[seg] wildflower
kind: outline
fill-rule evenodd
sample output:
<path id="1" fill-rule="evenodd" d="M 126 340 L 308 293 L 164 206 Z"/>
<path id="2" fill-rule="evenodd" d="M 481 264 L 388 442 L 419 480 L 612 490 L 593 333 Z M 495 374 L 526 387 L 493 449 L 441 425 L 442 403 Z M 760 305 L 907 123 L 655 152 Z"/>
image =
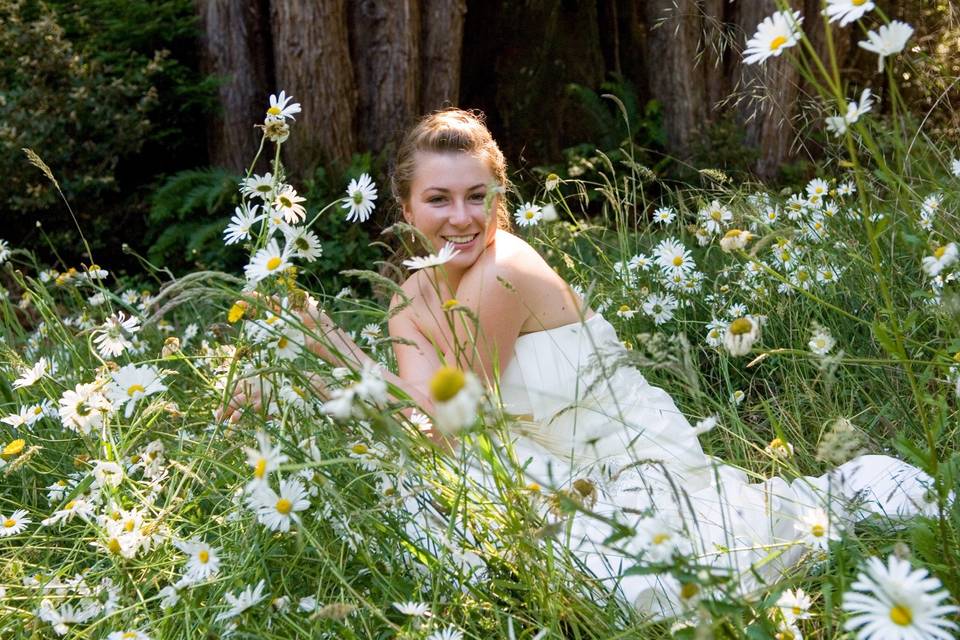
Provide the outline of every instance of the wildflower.
<path id="1" fill-rule="evenodd" d="M 298 602 L 298 611 L 306 613 L 311 613 L 317 609 L 317 599 L 313 596 L 302 597 Z"/>
<path id="2" fill-rule="evenodd" d="M 557 212 L 556 207 L 552 204 L 547 204 L 542 207 L 541 212 L 542 220 L 545 222 L 553 222 L 559 219 L 559 216 Z"/>
<path id="3" fill-rule="evenodd" d="M 68 390 L 64 392 L 59 401 L 60 406 L 58 412 L 62 422 L 67 427 L 86 435 L 95 427 L 99 427 L 102 422 L 104 414 L 109 412 L 113 409 L 107 398 L 100 392 L 98 383 L 90 383 L 86 384 L 77 384 L 74 390 Z"/>
<path id="4" fill-rule="evenodd" d="M 680 241 L 672 238 L 661 240 L 654 249 L 654 253 L 656 262 L 662 271 L 666 273 L 684 273 L 696 267 L 690 251 L 686 249 Z"/>
<path id="5" fill-rule="evenodd" d="M 236 207 L 235 212 L 224 232 L 224 244 L 230 245 L 249 238 L 252 226 L 257 222 L 263 219 L 264 215 L 258 215 L 259 207 L 257 204 L 252 207 Z"/>
<path id="6" fill-rule="evenodd" d="M 912 569 L 909 562 L 891 555 L 885 565 L 879 558 L 871 557 L 843 597 L 842 607 L 850 616 L 843 626 L 846 631 L 856 631 L 858 640 L 872 640 L 926 638 L 947 640 L 956 637 L 957 624 L 946 616 L 957 613 L 958 607 L 944 603 L 949 597 L 938 578 L 930 576 L 926 569 Z"/>
<path id="7" fill-rule="evenodd" d="M 127 337 L 127 334 L 132 335 L 137 333 L 140 329 L 139 319 L 133 316 L 127 317 L 122 310 L 107 318 L 94 333 L 94 342 L 103 358 L 116 357 L 122 354 L 125 350 L 130 349 L 133 345 Z"/>
<path id="8" fill-rule="evenodd" d="M 753 345 L 760 337 L 760 322 L 755 318 L 748 315 L 744 315 L 732 321 L 727 327 L 724 339 L 724 345 L 731 356 L 743 356 L 750 352 Z"/>
<path id="9" fill-rule="evenodd" d="M 21 509 L 15 511 L 6 517 L 0 515 L 0 538 L 16 535 L 24 531 L 27 526 L 32 523 L 26 510 Z"/>
<path id="10" fill-rule="evenodd" d="M 617 309 L 616 314 L 619 318 L 629 319 L 633 318 L 637 311 L 636 309 L 632 309 L 629 305 L 623 304 Z"/>
<path id="11" fill-rule="evenodd" d="M 364 173 L 357 179 L 351 181 L 347 189 L 347 197 L 342 200 L 342 208 L 348 211 L 346 220 L 350 222 L 366 222 L 375 208 L 374 202 L 377 198 L 377 189 L 369 175 Z"/>
<path id="12" fill-rule="evenodd" d="M 859 120 L 860 116 L 872 110 L 871 89 L 865 88 L 862 93 L 859 102 L 855 101 L 847 103 L 846 113 L 842 115 L 828 117 L 826 121 L 827 130 L 833 132 L 838 137 L 847 132 L 848 125 L 855 123 Z"/>
<path id="13" fill-rule="evenodd" d="M 262 176 L 254 175 L 243 180 L 240 185 L 242 195 L 246 197 L 258 197 L 264 202 L 273 201 L 273 197 L 274 179 L 271 173 L 268 172 Z"/>
<path id="14" fill-rule="evenodd" d="M 808 619 L 811 617 L 810 610 L 812 603 L 810 596 L 805 593 L 802 589 L 793 590 L 787 589 L 781 595 L 777 601 L 776 605 L 780 610 L 784 619 L 791 624 L 799 620 Z"/>
<path id="15" fill-rule="evenodd" d="M 220 563 L 219 550 L 196 538 L 187 541 L 177 540 L 173 541 L 174 546 L 187 556 L 187 563 L 185 569 L 184 580 L 191 584 L 202 582 L 213 577 L 218 573 Z"/>
<path id="16" fill-rule="evenodd" d="M 660 295 L 655 293 L 649 295 L 642 305 L 643 311 L 653 319 L 655 324 L 659 325 L 667 322 L 673 318 L 673 314 L 678 305 L 677 299 L 673 295 L 669 294 Z"/>
<path id="17" fill-rule="evenodd" d="M 755 35 L 747 41 L 747 47 L 744 51 L 744 64 L 762 63 L 772 56 L 780 56 L 784 49 L 794 46 L 800 39 L 800 26 L 803 20 L 799 12 L 779 11 L 764 19 L 758 26 Z"/>
<path id="18" fill-rule="evenodd" d="M 281 91 L 279 95 L 270 95 L 269 100 L 270 106 L 266 113 L 268 118 L 279 119 L 293 118 L 293 115 L 301 112 L 301 105 L 298 103 L 287 104 L 292 100 L 292 96 L 286 96 L 285 91 Z"/>
<path id="19" fill-rule="evenodd" d="M 640 519 L 634 527 L 636 532 L 631 544 L 636 545 L 649 561 L 656 563 L 669 562 L 675 555 L 684 555 L 691 550 L 689 542 L 675 526 L 664 518 L 659 516 Z"/>
<path id="20" fill-rule="evenodd" d="M 840 26 L 843 27 L 859 19 L 868 11 L 872 10 L 875 6 L 872 0 L 827 0 L 827 4 L 823 12 L 824 15 L 829 17 L 830 24 L 840 19 Z"/>
<path id="21" fill-rule="evenodd" d="M 264 279 L 277 274 L 290 267 L 288 246 L 281 250 L 275 238 L 271 239 L 266 247 L 259 250 L 245 267 L 245 275 L 250 285 L 254 285 Z"/>
<path id="22" fill-rule="evenodd" d="M 108 390 L 108 397 L 117 409 L 126 405 L 125 417 L 129 418 L 133 411 L 137 402 L 144 397 L 165 391 L 167 387 L 162 383 L 161 375 L 155 367 L 148 365 L 137 366 L 129 363 L 111 374 L 112 382 Z"/>
<path id="23" fill-rule="evenodd" d="M 452 626 L 448 626 L 448 627 L 435 631 L 425 638 L 425 640 L 463 640 L 463 633 Z"/>
<path id="24" fill-rule="evenodd" d="M 447 242 L 436 255 L 432 254 L 425 257 L 416 257 L 402 261 L 402 264 L 412 270 L 437 267 L 444 264 L 460 253 L 460 249 L 455 249 L 453 243 Z"/>
<path id="25" fill-rule="evenodd" d="M 835 340 L 827 329 L 820 327 L 813 334 L 807 345 L 813 353 L 820 356 L 824 356 L 828 354 L 835 345 Z"/>
<path id="26" fill-rule="evenodd" d="M 290 128 L 286 121 L 282 119 L 267 117 L 262 126 L 265 137 L 275 143 L 279 144 L 285 142 L 288 138 L 290 134 Z"/>
<path id="27" fill-rule="evenodd" d="M 932 218 L 940 210 L 943 199 L 943 194 L 939 193 L 933 193 L 925 197 L 921 205 L 921 212 Z"/>
<path id="28" fill-rule="evenodd" d="M 634 271 L 649 271 L 649 270 L 653 263 L 651 259 L 643 254 L 637 254 L 630 259 L 628 263 L 629 268 Z"/>
<path id="29" fill-rule="evenodd" d="M 272 204 L 275 211 L 282 214 L 284 220 L 291 225 L 304 220 L 306 216 L 306 212 L 305 208 L 302 204 L 306 199 L 298 195 L 295 189 L 291 186 L 287 185 L 277 194 Z"/>
<path id="30" fill-rule="evenodd" d="M 675 219 L 676 213 L 674 209 L 670 207 L 660 207 L 653 212 L 653 221 L 662 224 L 669 224 Z"/>
<path id="31" fill-rule="evenodd" d="M 515 219 L 518 225 L 526 227 L 535 225 L 542 219 L 541 207 L 528 202 L 518 208 L 515 212 Z"/>
<path id="32" fill-rule="evenodd" d="M 7 241 L 0 239 L 0 266 L 8 259 L 11 254 L 11 250 L 9 249 L 9 245 Z"/>
<path id="33" fill-rule="evenodd" d="M 431 614 L 428 603 L 407 601 L 409 602 L 394 602 L 393 607 L 402 614 L 414 617 L 429 617 Z"/>
<path id="34" fill-rule="evenodd" d="M 718 201 L 714 200 L 706 207 L 700 210 L 699 215 L 704 221 L 703 225 L 707 232 L 714 235 L 719 234 L 725 223 L 732 219 L 732 212 L 726 207 L 721 205 Z"/>
<path id="35" fill-rule="evenodd" d="M 821 508 L 808 509 L 794 525 L 796 533 L 800 536 L 799 541 L 806 545 L 819 550 L 827 550 L 830 540 L 840 540 L 840 529 L 834 524 L 825 510 Z"/>
<path id="36" fill-rule="evenodd" d="M 112 632 L 108 635 L 107 640 L 151 640 L 150 636 L 140 631 L 134 630 L 129 631 L 118 631 Z"/>
<path id="37" fill-rule="evenodd" d="M 722 250 L 727 253 L 744 248 L 753 235 L 748 231 L 744 231 L 737 229 L 730 229 L 719 242 Z"/>
<path id="38" fill-rule="evenodd" d="M 958 251 L 955 243 L 952 242 L 935 249 L 932 256 L 925 256 L 922 260 L 922 267 L 929 277 L 936 277 L 942 270 L 956 262 L 958 257 Z"/>
<path id="39" fill-rule="evenodd" d="M 371 323 L 364 326 L 361 330 L 360 335 L 368 344 L 372 344 L 382 337 L 382 328 L 377 324 Z"/>
<path id="40" fill-rule="evenodd" d="M 712 318 L 710 322 L 706 325 L 707 330 L 706 339 L 707 344 L 712 347 L 718 347 L 723 344 L 724 338 L 728 323 L 722 320 Z"/>
<path id="41" fill-rule="evenodd" d="M 385 405 L 388 400 L 388 388 L 381 367 L 378 363 L 366 362 L 362 370 L 360 380 L 353 388 L 356 394 L 362 399 L 374 405 L 379 406 Z"/>
<path id="42" fill-rule="evenodd" d="M 888 24 L 880 26 L 878 31 L 869 30 L 867 34 L 867 40 L 857 43 L 861 48 L 875 53 L 879 56 L 878 63 L 878 71 L 883 72 L 885 57 L 900 53 L 904 48 L 907 41 L 913 34 L 913 29 L 909 24 L 895 20 Z"/>
<path id="43" fill-rule="evenodd" d="M 472 425 L 476 421 L 478 405 L 484 391 L 475 375 L 450 366 L 443 366 L 435 372 L 429 383 L 430 396 L 434 403 L 434 422 L 438 430 L 445 434 L 453 434 Z"/>
<path id="44" fill-rule="evenodd" d="M 76 624 L 82 624 L 97 615 L 96 605 L 90 604 L 75 607 L 63 602 L 57 609 L 49 599 L 43 599 L 36 614 L 40 619 L 51 624 L 55 632 L 59 635 L 65 635 L 69 629 L 69 625 Z"/>
<path id="45" fill-rule="evenodd" d="M 225 598 L 230 606 L 229 609 L 220 613 L 216 617 L 216 621 L 228 620 L 239 615 L 248 609 L 262 601 L 264 597 L 265 581 L 261 579 L 255 587 L 249 585 L 236 596 L 229 593 L 225 594 Z"/>
<path id="46" fill-rule="evenodd" d="M 247 490 L 253 492 L 261 485 L 266 484 L 269 473 L 278 469 L 281 464 L 288 461 L 288 457 L 282 453 L 281 445 L 274 447 L 271 442 L 268 434 L 262 431 L 257 431 L 256 436 L 258 448 L 245 447 L 244 450 L 247 456 L 247 463 L 253 468 L 253 479 L 247 484 Z"/>
<path id="47" fill-rule="evenodd" d="M 307 509 L 310 505 L 305 488 L 298 479 L 281 479 L 280 484 L 280 493 L 275 493 L 267 484 L 260 484 L 249 499 L 250 506 L 257 512 L 258 520 L 271 530 L 286 532 L 290 529 L 291 521 L 299 523 L 300 519 L 297 512 Z"/>
<path id="48" fill-rule="evenodd" d="M 13 389 L 29 387 L 45 376 L 51 371 L 49 362 L 46 357 L 41 357 L 32 367 L 20 369 L 20 377 L 12 382 Z"/>
<path id="49" fill-rule="evenodd" d="M 715 414 L 699 420 L 694 426 L 694 433 L 697 435 L 702 435 L 714 429 L 719 422 L 719 418 Z"/>
<path id="50" fill-rule="evenodd" d="M 765 452 L 773 458 L 782 459 L 786 459 L 792 457 L 794 453 L 794 448 L 792 444 L 776 436 L 765 448 Z"/>
<path id="51" fill-rule="evenodd" d="M 956 177 L 960 177 L 960 159 L 951 159 L 951 173 Z"/>
<path id="52" fill-rule="evenodd" d="M 75 515 L 88 522 L 94 517 L 94 507 L 85 498 L 77 498 L 67 503 L 62 509 L 56 511 L 49 517 L 41 521 L 41 526 L 48 526 L 65 522 L 69 522 Z"/>
<path id="53" fill-rule="evenodd" d="M 110 487 L 115 488 L 119 486 L 122 481 L 124 474 L 123 468 L 117 462 L 98 460 L 94 466 L 93 473 L 97 487 Z"/>
<path id="54" fill-rule="evenodd" d="M 745 392 L 738 389 L 731 393 L 730 398 L 730 402 L 738 406 L 743 401 L 745 397 Z"/>

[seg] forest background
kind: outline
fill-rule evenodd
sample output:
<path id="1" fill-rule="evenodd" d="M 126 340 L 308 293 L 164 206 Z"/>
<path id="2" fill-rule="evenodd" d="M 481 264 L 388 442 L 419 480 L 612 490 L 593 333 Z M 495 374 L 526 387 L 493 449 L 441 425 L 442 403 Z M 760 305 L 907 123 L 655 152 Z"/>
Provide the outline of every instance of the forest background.
<path id="1" fill-rule="evenodd" d="M 88 261 L 54 189 L 20 152 L 34 148 L 56 172 L 98 259 L 117 271 L 136 270 L 134 253 L 178 275 L 193 269 L 238 269 L 243 256 L 227 251 L 219 237 L 236 203 L 236 186 L 262 136 L 250 123 L 262 119 L 264 96 L 284 89 L 304 105 L 282 162 L 309 202 L 323 202 L 339 194 L 347 179 L 371 171 L 382 192 L 374 223 L 356 227 L 331 214 L 315 226 L 325 241 L 325 255 L 312 267 L 319 279 L 335 286 L 339 271 L 378 256 L 368 243 L 393 221 L 387 178 L 398 134 L 421 114 L 447 105 L 483 109 L 514 170 L 518 191 L 552 171 L 571 178 L 590 174 L 598 150 L 617 157 L 629 143 L 638 159 L 678 185 L 700 182 L 702 169 L 720 169 L 733 181 L 760 179 L 779 187 L 797 187 L 818 173 L 824 116 L 786 55 L 757 66 L 742 65 L 740 51 L 756 24 L 779 7 L 774 0 L 727 2 L 723 0 L 356 0 L 83 0 L 0 0 L 0 193 L 8 241 L 55 255 L 63 267 Z M 915 66 L 897 80 L 919 124 L 936 105 L 960 105 L 960 10 L 947 0 L 913 0 L 897 3 L 893 16 L 915 25 Z M 875 73 L 875 56 L 854 44 L 863 34 L 851 28 L 836 45 L 844 77 L 856 84 Z M 960 114 L 951 106 L 923 125 L 927 135 L 960 140 Z M 815 46 L 822 47 L 822 25 L 812 18 L 806 27 Z M 819 0 L 792 2 L 807 16 L 816 16 Z"/>

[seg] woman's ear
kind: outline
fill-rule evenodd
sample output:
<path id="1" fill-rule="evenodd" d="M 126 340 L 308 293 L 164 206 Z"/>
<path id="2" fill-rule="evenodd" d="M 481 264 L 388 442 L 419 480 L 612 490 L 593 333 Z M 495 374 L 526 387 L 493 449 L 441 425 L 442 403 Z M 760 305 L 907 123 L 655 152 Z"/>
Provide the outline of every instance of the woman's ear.
<path id="1" fill-rule="evenodd" d="M 413 215 L 408 203 L 402 202 L 400 204 L 404 221 L 408 224 L 413 224 Z"/>

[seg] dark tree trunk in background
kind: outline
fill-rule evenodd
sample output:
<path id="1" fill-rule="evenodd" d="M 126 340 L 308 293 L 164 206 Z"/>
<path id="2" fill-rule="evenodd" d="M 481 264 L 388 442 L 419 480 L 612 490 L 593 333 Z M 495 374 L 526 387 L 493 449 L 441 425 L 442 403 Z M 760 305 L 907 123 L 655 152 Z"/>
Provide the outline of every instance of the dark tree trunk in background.
<path id="1" fill-rule="evenodd" d="M 357 141 L 362 149 L 382 150 L 395 140 L 418 113 L 420 49 L 420 0 L 357 0 L 350 4 L 351 52 L 358 94 L 356 121 L 358 136 Z"/>
<path id="2" fill-rule="evenodd" d="M 704 129 L 707 114 L 705 74 L 702 63 L 698 64 L 698 52 L 701 46 L 702 20 L 701 10 L 696 0 L 650 0 L 646 5 L 646 20 L 648 29 L 647 52 L 650 68 L 649 84 L 652 97 L 660 102 L 669 152 L 682 158 L 689 157 L 692 145 Z"/>
<path id="3" fill-rule="evenodd" d="M 463 47 L 463 32 L 465 16 L 467 9 L 466 0 L 421 0 L 421 19 L 420 94 L 419 99 L 420 112 L 424 113 L 448 106 L 457 106 L 460 90 L 461 55 Z"/>
<path id="4" fill-rule="evenodd" d="M 220 109 L 211 119 L 206 132 L 210 164 L 239 172 L 244 171 L 256 153 L 261 135 L 254 125 L 262 121 L 267 104 L 268 94 L 272 88 L 272 58 L 270 48 L 268 10 L 262 3 L 231 0 L 199 0 L 197 5 L 202 27 L 201 58 L 205 72 L 219 78 L 218 90 Z"/>
<path id="5" fill-rule="evenodd" d="M 289 170 L 301 178 L 306 177 L 319 163 L 332 161 L 346 164 L 356 147 L 354 130 L 357 94 L 348 40 L 346 0 L 277 0 L 272 3 L 271 21 L 277 85 L 303 104 L 303 112 L 298 114 L 285 150 L 285 162 Z"/>

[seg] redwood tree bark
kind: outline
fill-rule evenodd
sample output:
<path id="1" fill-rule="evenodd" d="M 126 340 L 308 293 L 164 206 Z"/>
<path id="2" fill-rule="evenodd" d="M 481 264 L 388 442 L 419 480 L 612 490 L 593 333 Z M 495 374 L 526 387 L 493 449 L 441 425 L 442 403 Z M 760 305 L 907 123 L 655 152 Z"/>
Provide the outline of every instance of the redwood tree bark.
<path id="1" fill-rule="evenodd" d="M 211 117 L 207 130 L 207 141 L 210 163 L 239 172 L 244 171 L 256 152 L 261 135 L 254 125 L 262 121 L 272 83 L 272 60 L 266 7 L 259 2 L 246 2 L 234 0 L 198 0 L 197 6 L 202 27 L 201 58 L 204 71 L 217 77 L 220 81 L 218 88 L 220 111 Z"/>
<path id="2" fill-rule="evenodd" d="M 419 111 L 420 19 L 420 0 L 361 0 L 350 3 L 350 45 L 358 93 L 357 116 L 356 121 L 360 148 L 380 151 L 399 136 Z"/>
<path id="3" fill-rule="evenodd" d="M 424 113 L 447 106 L 457 106 L 459 97 L 464 20 L 467 9 L 466 0 L 422 0 L 421 53 L 420 60 L 421 80 L 420 84 L 419 111 Z"/>
<path id="4" fill-rule="evenodd" d="M 289 145 L 285 145 L 285 163 L 290 171 L 302 177 L 307 176 L 319 163 L 330 161 L 347 163 L 355 147 L 354 118 L 357 99 L 348 39 L 346 0 L 277 0 L 271 3 L 271 18 L 277 86 L 303 103 L 303 110 L 292 127 Z"/>

